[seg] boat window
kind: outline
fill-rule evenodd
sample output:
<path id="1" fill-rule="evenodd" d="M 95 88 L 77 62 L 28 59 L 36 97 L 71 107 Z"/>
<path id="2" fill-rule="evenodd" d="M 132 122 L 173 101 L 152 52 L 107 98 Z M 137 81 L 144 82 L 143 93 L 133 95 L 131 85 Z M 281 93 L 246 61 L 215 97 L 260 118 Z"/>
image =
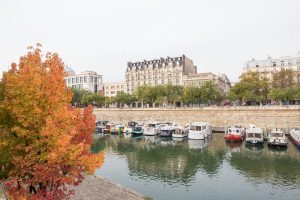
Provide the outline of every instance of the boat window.
<path id="1" fill-rule="evenodd" d="M 204 126 L 203 125 L 202 130 L 205 130 L 206 128 L 206 126 Z"/>
<path id="2" fill-rule="evenodd" d="M 248 133 L 248 137 L 253 137 L 253 133 Z"/>
<path id="3" fill-rule="evenodd" d="M 239 133 L 239 130 L 237 128 L 236 133 Z"/>
<path id="4" fill-rule="evenodd" d="M 230 134 L 232 131 L 232 129 L 229 129 Z"/>
<path id="5" fill-rule="evenodd" d="M 270 133 L 270 136 L 273 137 L 283 137 L 283 133 Z"/>
<path id="6" fill-rule="evenodd" d="M 197 131 L 201 131 L 201 126 L 192 126 L 191 125 L 190 130 Z"/>
<path id="7" fill-rule="evenodd" d="M 136 127 L 135 130 L 137 131 L 141 131 L 142 129 L 142 127 Z"/>
<path id="8" fill-rule="evenodd" d="M 257 138 L 262 138 L 262 134 L 256 133 L 255 136 Z"/>

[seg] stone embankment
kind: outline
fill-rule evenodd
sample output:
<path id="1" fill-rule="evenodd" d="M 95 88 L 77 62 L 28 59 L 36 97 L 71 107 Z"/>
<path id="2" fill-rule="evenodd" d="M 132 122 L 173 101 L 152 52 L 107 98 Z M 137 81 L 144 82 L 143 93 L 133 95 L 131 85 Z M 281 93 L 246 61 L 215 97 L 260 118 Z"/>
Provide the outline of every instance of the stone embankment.
<path id="1" fill-rule="evenodd" d="M 285 129 L 297 126 L 300 127 L 300 106 L 259 106 L 255 107 L 251 106 L 252 107 L 211 107 L 189 108 L 175 108 L 171 109 L 161 108 L 123 108 L 118 109 L 116 108 L 102 109 L 98 108 L 93 110 L 98 120 L 108 120 L 112 122 L 118 123 L 120 122 L 125 123 L 129 121 L 137 121 L 141 123 L 145 123 L 153 121 L 164 122 L 174 122 L 182 124 L 186 124 L 197 121 L 202 121 L 211 123 L 213 127 L 225 127 L 233 125 L 238 125 L 249 126 L 249 124 L 254 124 L 259 127 L 267 129 L 274 128 L 285 128 Z"/>
<path id="2" fill-rule="evenodd" d="M 75 192 L 74 196 L 71 197 L 71 200 L 150 200 L 150 198 L 148 198 L 143 195 L 124 187 L 120 185 L 115 184 L 105 179 L 95 176 L 86 176 L 82 183 L 78 186 L 74 188 Z"/>

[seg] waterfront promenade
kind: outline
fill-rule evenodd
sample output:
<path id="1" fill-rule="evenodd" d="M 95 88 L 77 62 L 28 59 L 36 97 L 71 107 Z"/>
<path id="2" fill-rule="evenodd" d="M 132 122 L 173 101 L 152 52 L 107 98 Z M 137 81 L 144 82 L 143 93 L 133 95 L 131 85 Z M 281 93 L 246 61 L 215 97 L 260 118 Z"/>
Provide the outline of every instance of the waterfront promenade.
<path id="1" fill-rule="evenodd" d="M 146 197 L 143 195 L 134 191 L 117 184 L 111 182 L 103 178 L 102 178 L 95 176 L 87 176 L 80 185 L 75 188 L 74 187 L 75 193 L 75 195 L 71 197 L 71 200 L 116 200 L 120 199 L 125 200 L 150 200 L 150 198 Z"/>
<path id="2" fill-rule="evenodd" d="M 197 121 L 203 121 L 211 123 L 213 127 L 224 127 L 234 125 L 238 125 L 249 126 L 249 124 L 254 124 L 259 127 L 267 129 L 278 127 L 286 129 L 299 126 L 300 122 L 300 105 L 291 105 L 289 106 L 239 106 L 217 107 L 192 107 L 170 108 L 95 108 L 94 113 L 98 120 L 108 120 L 117 123 L 126 123 L 129 121 L 137 121 L 141 123 L 146 123 L 150 121 L 166 122 L 166 121 L 179 123 L 182 124 L 186 124 Z"/>

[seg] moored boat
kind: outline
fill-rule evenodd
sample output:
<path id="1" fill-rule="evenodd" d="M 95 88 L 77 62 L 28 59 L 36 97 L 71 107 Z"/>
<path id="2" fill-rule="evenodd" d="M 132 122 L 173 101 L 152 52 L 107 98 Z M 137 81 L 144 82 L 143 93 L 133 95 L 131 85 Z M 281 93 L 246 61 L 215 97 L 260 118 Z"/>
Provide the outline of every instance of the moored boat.
<path id="1" fill-rule="evenodd" d="M 167 123 L 165 124 L 161 124 L 161 126 L 159 136 L 162 137 L 171 137 L 173 133 L 174 135 L 176 126 L 171 123 Z"/>
<path id="2" fill-rule="evenodd" d="M 111 133 L 114 134 L 120 134 L 124 133 L 124 127 L 125 129 L 124 125 L 120 124 L 115 125 L 111 130 Z"/>
<path id="3" fill-rule="evenodd" d="M 107 121 L 96 121 L 96 125 L 95 132 L 98 133 L 103 133 L 105 128 L 105 125 L 109 122 Z"/>
<path id="4" fill-rule="evenodd" d="M 184 126 L 186 127 L 181 126 L 177 126 L 175 129 L 175 131 L 172 135 L 173 138 L 183 138 L 188 136 L 189 130 L 189 126 Z"/>
<path id="5" fill-rule="evenodd" d="M 154 136 L 158 134 L 159 134 L 160 130 L 160 123 L 154 122 L 152 123 L 150 123 L 144 127 L 144 135 L 149 136 Z"/>
<path id="6" fill-rule="evenodd" d="M 130 121 L 130 123 L 129 121 L 127 125 L 124 129 L 124 132 L 127 133 L 132 133 L 133 129 L 138 123 L 134 121 Z"/>
<path id="7" fill-rule="evenodd" d="M 244 140 L 246 136 L 246 132 L 244 127 L 240 126 L 230 126 L 227 131 L 225 135 L 225 140 L 227 141 L 236 142 L 240 142 Z"/>
<path id="8" fill-rule="evenodd" d="M 294 142 L 298 149 L 300 149 L 300 128 L 292 128 L 289 132 L 290 137 L 293 142 Z"/>
<path id="9" fill-rule="evenodd" d="M 212 128 L 210 124 L 206 122 L 194 122 L 190 124 L 189 129 L 188 138 L 191 139 L 198 139 L 202 140 L 208 137 L 212 132 Z"/>
<path id="10" fill-rule="evenodd" d="M 143 127 L 141 126 L 135 126 L 132 131 L 132 136 L 142 136 L 144 131 L 143 132 Z"/>
<path id="11" fill-rule="evenodd" d="M 107 123 L 109 124 L 106 124 L 104 129 L 103 132 L 104 133 L 106 134 L 111 133 L 112 130 L 114 129 L 115 125 L 111 123 Z"/>
<path id="12" fill-rule="evenodd" d="M 269 134 L 268 132 L 268 145 L 271 146 L 287 147 L 288 143 L 287 139 L 282 129 L 276 128 L 274 130 L 273 128 Z"/>
<path id="13" fill-rule="evenodd" d="M 262 145 L 264 144 L 263 131 L 262 129 L 257 127 L 253 125 L 249 125 L 251 126 L 247 129 L 246 130 L 246 140 L 245 138 L 246 144 L 251 145 Z"/>

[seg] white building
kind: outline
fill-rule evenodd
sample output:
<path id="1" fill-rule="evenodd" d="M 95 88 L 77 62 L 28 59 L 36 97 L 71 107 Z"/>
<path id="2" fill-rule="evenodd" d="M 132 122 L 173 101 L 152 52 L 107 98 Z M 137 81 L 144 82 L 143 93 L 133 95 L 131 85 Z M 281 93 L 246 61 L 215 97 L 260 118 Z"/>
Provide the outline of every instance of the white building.
<path id="1" fill-rule="evenodd" d="M 204 73 L 190 74 L 186 76 L 183 77 L 183 80 L 184 86 L 190 86 L 199 87 L 203 86 L 205 82 L 212 81 L 217 87 L 221 93 L 225 94 L 229 92 L 231 85 L 230 81 L 226 75 L 225 74 L 221 74 L 217 75 L 210 72 L 206 73 Z"/>
<path id="2" fill-rule="evenodd" d="M 64 78 L 68 87 L 73 88 L 75 88 L 81 90 L 85 90 L 96 93 L 103 94 L 103 76 L 96 73 L 97 72 L 91 71 L 84 71 L 79 74 L 75 74 L 75 72 L 69 68 L 68 67 L 67 72 L 68 76 Z"/>
<path id="3" fill-rule="evenodd" d="M 250 71 L 255 72 L 257 72 L 270 79 L 272 79 L 272 74 L 280 71 L 281 69 L 282 68 L 287 69 L 291 69 L 296 72 L 300 74 L 300 55 L 298 52 L 298 55 L 293 57 L 288 56 L 277 58 L 271 58 L 270 56 L 265 60 L 255 60 L 254 57 L 251 61 L 247 61 L 245 65 L 244 72 L 245 73 Z"/>
<path id="4" fill-rule="evenodd" d="M 131 94 L 135 91 L 138 86 L 147 85 L 154 86 L 162 84 L 183 85 L 183 75 L 187 75 L 190 73 L 197 73 L 197 67 L 194 65 L 192 60 L 188 58 L 184 55 L 178 57 L 170 57 L 151 60 L 147 61 L 145 60 L 141 62 L 128 62 L 127 67 L 125 78 L 126 82 L 127 93 Z"/>
<path id="5" fill-rule="evenodd" d="M 119 92 L 123 92 L 125 93 L 127 92 L 126 87 L 126 82 L 124 81 L 120 82 L 116 82 L 106 83 L 104 85 L 104 95 L 108 97 L 112 97 L 116 96 Z"/>

